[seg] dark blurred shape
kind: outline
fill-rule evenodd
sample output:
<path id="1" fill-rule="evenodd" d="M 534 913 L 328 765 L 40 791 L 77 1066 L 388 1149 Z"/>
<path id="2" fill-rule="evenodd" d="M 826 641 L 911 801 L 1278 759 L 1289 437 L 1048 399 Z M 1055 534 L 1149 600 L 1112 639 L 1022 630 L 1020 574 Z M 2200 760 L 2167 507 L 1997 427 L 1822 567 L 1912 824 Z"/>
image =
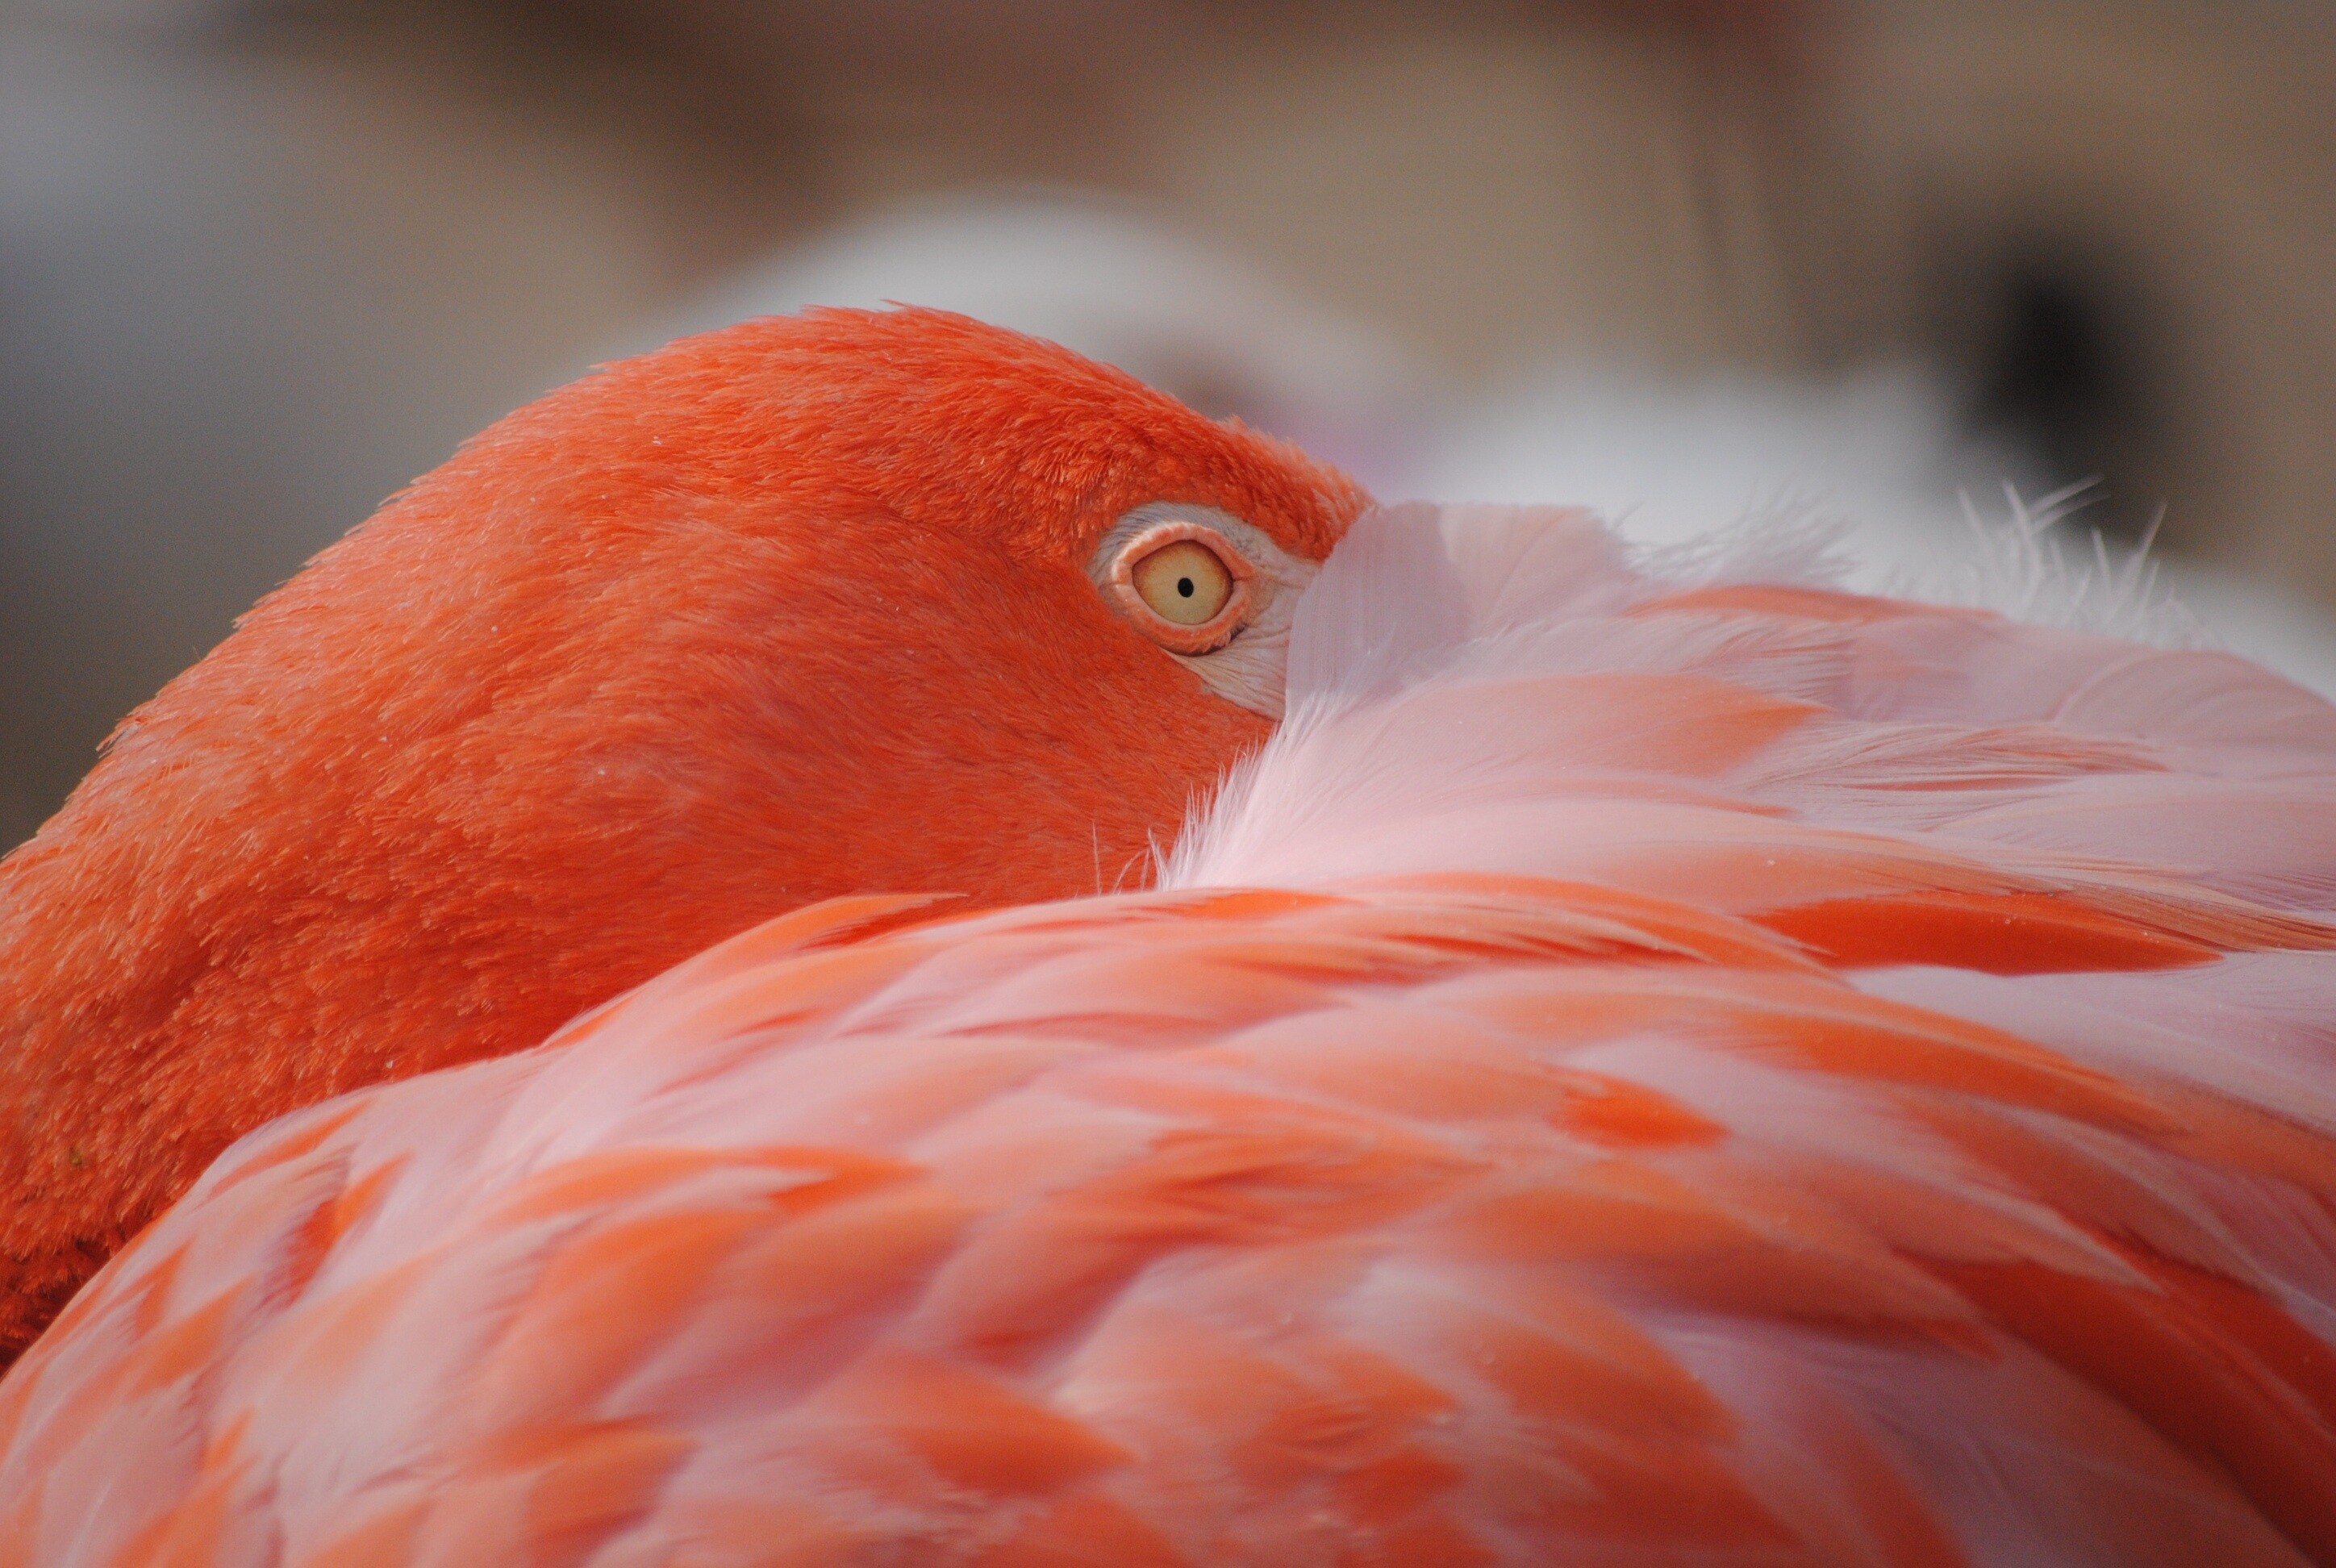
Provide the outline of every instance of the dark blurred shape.
<path id="1" fill-rule="evenodd" d="M 2108 473 L 2131 474 L 2146 430 L 2146 394 L 2124 313 L 2107 282 L 2079 268 L 2073 247 L 2039 245 L 2004 265 L 1995 287 L 1999 322 L 1991 340 L 1981 346 L 1971 419 L 1981 433 L 2024 450 L 2039 463 L 2047 487 L 2055 490 L 2099 479 Z M 2085 510 L 2085 521 L 2113 537 L 2137 542 L 2161 508 L 2115 495 L 2100 497 Z"/>

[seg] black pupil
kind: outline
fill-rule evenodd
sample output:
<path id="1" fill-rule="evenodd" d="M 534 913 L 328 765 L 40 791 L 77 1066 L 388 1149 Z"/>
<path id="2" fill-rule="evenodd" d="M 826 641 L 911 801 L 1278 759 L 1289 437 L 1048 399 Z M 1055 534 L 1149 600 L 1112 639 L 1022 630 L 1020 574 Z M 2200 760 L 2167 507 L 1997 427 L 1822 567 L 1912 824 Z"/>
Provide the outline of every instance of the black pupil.
<path id="1" fill-rule="evenodd" d="M 1177 584 L 1177 590 L 1180 596 L 1187 598 L 1192 597 L 1195 590 L 1192 579 L 1188 577 L 1179 578 Z"/>

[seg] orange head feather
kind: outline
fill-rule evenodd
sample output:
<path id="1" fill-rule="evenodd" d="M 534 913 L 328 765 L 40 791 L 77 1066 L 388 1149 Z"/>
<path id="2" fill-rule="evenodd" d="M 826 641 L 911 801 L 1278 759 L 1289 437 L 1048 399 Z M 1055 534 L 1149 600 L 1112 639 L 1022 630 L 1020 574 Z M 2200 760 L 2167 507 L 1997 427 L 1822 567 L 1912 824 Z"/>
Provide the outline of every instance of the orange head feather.
<path id="1" fill-rule="evenodd" d="M 1134 507 L 1165 500 L 1230 512 L 1299 560 L 1322 558 L 1364 501 L 1350 482 L 1257 434 L 1212 423 L 1117 373 L 1047 345 L 942 313 L 906 310 L 771 319 L 680 342 L 569 385 L 492 426 L 258 606 L 222 645 L 129 718 L 63 811 L 0 867 L 0 1354 L 22 1347 L 88 1273 L 238 1135 L 282 1112 L 366 1083 L 532 1045 L 562 1020 L 749 923 L 809 901 L 861 890 L 948 891 L 990 901 L 1071 895 L 1115 880 L 1269 725 L 1217 695 L 1114 612 L 1087 574 L 1100 539 Z"/>

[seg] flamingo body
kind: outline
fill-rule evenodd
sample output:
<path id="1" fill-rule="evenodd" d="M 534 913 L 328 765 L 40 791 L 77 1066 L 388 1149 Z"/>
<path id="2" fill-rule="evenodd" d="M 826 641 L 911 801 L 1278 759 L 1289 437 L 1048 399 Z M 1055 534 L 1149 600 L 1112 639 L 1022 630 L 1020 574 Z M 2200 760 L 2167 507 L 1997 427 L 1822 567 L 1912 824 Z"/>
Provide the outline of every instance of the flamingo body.
<path id="1" fill-rule="evenodd" d="M 350 1094 L 252 1133 L 94 1281 L 0 1387 L 0 1562 L 59 1564 L 1204 1564 L 2336 1563 L 2336 712 L 2244 663 L 1796 586 L 1774 560 L 1663 579 L 1579 515 L 1399 509 L 1360 522 L 1306 597 L 1290 656 L 1291 719 L 1178 844 L 1153 891 L 959 915 L 913 896 L 823 902 L 722 943 L 523 1053 Z"/>

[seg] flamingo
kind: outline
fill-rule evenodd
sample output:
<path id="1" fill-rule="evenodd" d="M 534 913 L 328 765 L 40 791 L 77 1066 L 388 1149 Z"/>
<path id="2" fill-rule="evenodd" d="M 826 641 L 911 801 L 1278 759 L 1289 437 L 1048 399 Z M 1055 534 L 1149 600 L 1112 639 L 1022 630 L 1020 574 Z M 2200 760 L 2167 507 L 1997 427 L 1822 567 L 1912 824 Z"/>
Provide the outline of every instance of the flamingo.
<path id="1" fill-rule="evenodd" d="M 1827 589 L 1790 539 L 1647 561 L 1576 511 L 1367 504 L 1339 476 L 1046 346 L 937 314 L 816 314 L 683 341 L 513 415 L 321 559 L 131 722 L 61 817 L 6 865 L 17 1333 L 72 1297 L 0 1384 L 0 1563 L 1173 1564 L 2336 1563 L 2336 709 L 2244 660 Z"/>

